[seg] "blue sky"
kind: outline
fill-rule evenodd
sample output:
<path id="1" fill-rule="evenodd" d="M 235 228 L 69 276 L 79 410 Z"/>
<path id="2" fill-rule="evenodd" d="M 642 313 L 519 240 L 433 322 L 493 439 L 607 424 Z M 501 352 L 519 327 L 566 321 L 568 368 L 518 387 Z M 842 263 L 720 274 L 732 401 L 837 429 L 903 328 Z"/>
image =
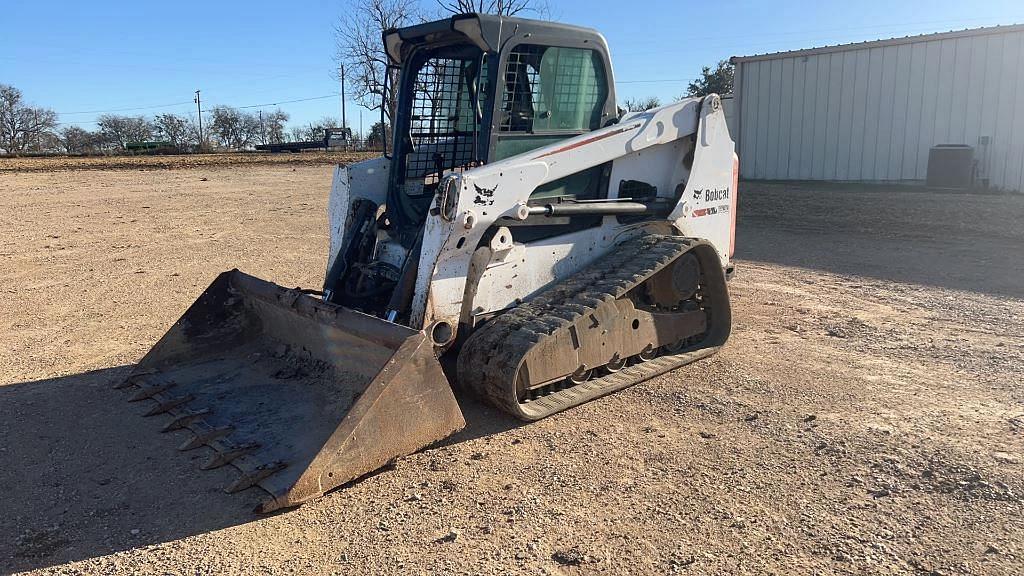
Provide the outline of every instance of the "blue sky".
<path id="1" fill-rule="evenodd" d="M 326 115 L 340 116 L 338 84 L 331 72 L 335 66 L 333 28 L 349 3 L 343 0 L 274 1 L 246 0 L 147 2 L 6 0 L 0 34 L 0 82 L 20 87 L 28 101 L 59 111 L 61 122 L 91 127 L 100 110 L 123 114 L 186 113 L 194 111 L 193 92 L 201 88 L 205 107 L 215 105 L 280 107 L 292 115 L 292 125 L 312 121 Z M 857 2 L 776 0 L 767 2 L 721 0 L 716 3 L 662 0 L 631 2 L 600 0 L 549 0 L 553 19 L 600 29 L 610 42 L 619 99 L 654 95 L 667 102 L 684 91 L 687 79 L 698 75 L 701 67 L 733 55 L 742 55 L 1024 21 L 1024 4 L 1018 0 L 967 1 L 863 0 Z M 359 108 L 351 102 L 347 121 L 359 130 Z M 363 110 L 363 124 L 367 131 L 378 113 Z M 434 11 L 435 4 L 428 0 L 423 5 Z"/>

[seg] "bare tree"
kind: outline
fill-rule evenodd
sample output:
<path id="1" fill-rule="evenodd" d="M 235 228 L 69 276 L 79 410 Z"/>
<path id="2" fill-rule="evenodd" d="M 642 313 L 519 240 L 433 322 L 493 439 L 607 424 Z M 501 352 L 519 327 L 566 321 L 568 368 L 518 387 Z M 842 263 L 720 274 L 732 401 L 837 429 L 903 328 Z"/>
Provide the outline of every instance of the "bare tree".
<path id="1" fill-rule="evenodd" d="M 65 126 L 57 135 L 59 148 L 69 154 L 76 154 L 104 152 L 121 149 L 121 144 L 99 131 L 89 131 L 77 126 Z"/>
<path id="2" fill-rule="evenodd" d="M 312 121 L 308 126 L 304 127 L 301 136 L 301 140 L 312 141 L 324 140 L 325 130 L 331 128 L 340 128 L 341 124 L 337 118 L 326 116 L 314 123 Z"/>
<path id="3" fill-rule="evenodd" d="M 109 114 L 98 116 L 97 122 L 99 130 L 107 139 L 123 148 L 130 142 L 141 142 L 153 139 L 154 125 L 142 116 L 121 116 Z"/>
<path id="4" fill-rule="evenodd" d="M 198 145 L 198 128 L 193 118 L 168 113 L 155 116 L 153 121 L 154 131 L 157 138 L 171 143 L 172 146 L 179 150 L 185 150 Z"/>
<path id="5" fill-rule="evenodd" d="M 89 139 L 87 149 L 94 152 L 115 152 L 123 150 L 123 146 L 109 135 L 98 129 L 88 133 Z"/>
<path id="6" fill-rule="evenodd" d="M 70 125 L 61 129 L 59 133 L 59 139 L 60 145 L 64 152 L 68 154 L 79 154 L 89 151 L 94 142 L 94 135 L 88 131 L 78 126 Z"/>
<path id="7" fill-rule="evenodd" d="M 513 16 L 527 13 L 531 13 L 545 18 L 550 10 L 546 1 L 542 0 L 436 0 L 437 4 L 444 10 L 452 14 L 477 13 L 497 14 L 505 16 Z"/>
<path id="8" fill-rule="evenodd" d="M 260 126 L 258 117 L 254 114 L 246 112 L 227 106 L 216 106 L 211 111 L 212 120 L 210 124 L 209 131 L 217 138 L 221 146 L 231 149 L 238 150 L 247 148 L 257 139 L 260 133 Z"/>
<path id="9" fill-rule="evenodd" d="M 337 53 L 336 58 L 344 71 L 346 82 L 354 99 L 368 109 L 380 109 L 383 103 L 385 114 L 390 120 L 397 105 L 397 94 L 394 89 L 398 79 L 397 70 L 388 66 L 388 59 L 383 46 L 382 35 L 384 30 L 410 25 L 422 21 L 422 17 L 417 0 L 355 0 L 335 29 Z M 391 89 L 385 100 L 385 76 Z"/>
<path id="10" fill-rule="evenodd" d="M 43 150 L 56 145 L 55 138 L 51 138 L 53 129 L 57 126 L 57 116 L 55 112 L 45 108 L 29 106 L 23 102 L 21 91 L 12 86 L 0 84 L 0 148 L 11 154 L 27 150 Z"/>
<path id="11" fill-rule="evenodd" d="M 272 143 L 280 143 L 286 141 L 285 124 L 289 120 L 289 115 L 281 109 L 277 109 L 267 114 L 263 114 L 263 127 L 261 131 L 261 140 L 263 144 Z"/>
<path id="12" fill-rule="evenodd" d="M 382 105 L 389 125 L 397 106 L 397 91 L 398 71 L 388 66 L 389 62 L 383 46 L 382 37 L 383 30 L 402 27 L 422 22 L 426 15 L 417 0 L 352 0 L 348 10 L 335 28 L 336 50 L 336 59 L 344 71 L 345 79 L 353 98 L 362 105 L 371 110 L 380 109 Z M 548 0 L 435 0 L 436 4 L 445 12 L 452 14 L 475 13 L 501 14 L 507 16 L 531 13 L 544 17 L 549 13 Z M 390 89 L 385 97 L 385 78 Z"/>
<path id="13" fill-rule="evenodd" d="M 34 152 L 51 152 L 60 151 L 61 147 L 61 142 L 59 136 L 51 130 L 47 130 L 40 133 L 29 145 L 27 149 Z"/>
<path id="14" fill-rule="evenodd" d="M 650 96 L 652 97 L 638 98 L 627 98 L 623 103 L 624 108 L 629 112 L 640 112 L 659 107 L 661 105 L 660 100 L 656 97 Z"/>

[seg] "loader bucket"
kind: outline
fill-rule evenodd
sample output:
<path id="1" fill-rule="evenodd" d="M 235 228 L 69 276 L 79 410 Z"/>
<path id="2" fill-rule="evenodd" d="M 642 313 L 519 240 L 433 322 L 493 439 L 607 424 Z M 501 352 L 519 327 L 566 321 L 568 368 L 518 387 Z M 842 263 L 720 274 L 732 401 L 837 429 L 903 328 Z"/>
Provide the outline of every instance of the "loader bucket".
<path id="1" fill-rule="evenodd" d="M 256 486 L 271 495 L 255 511 L 264 512 L 298 505 L 454 433 L 466 424 L 426 334 L 345 308 L 232 270 L 221 274 L 117 387 L 129 389 L 133 401 L 146 401 L 151 407 L 146 416 L 161 414 L 167 421 L 164 431 L 187 429 L 192 435 L 178 448 L 185 451 L 206 446 L 213 453 L 201 467 L 208 469 L 230 464 L 242 473 L 226 490 L 232 492 Z"/>

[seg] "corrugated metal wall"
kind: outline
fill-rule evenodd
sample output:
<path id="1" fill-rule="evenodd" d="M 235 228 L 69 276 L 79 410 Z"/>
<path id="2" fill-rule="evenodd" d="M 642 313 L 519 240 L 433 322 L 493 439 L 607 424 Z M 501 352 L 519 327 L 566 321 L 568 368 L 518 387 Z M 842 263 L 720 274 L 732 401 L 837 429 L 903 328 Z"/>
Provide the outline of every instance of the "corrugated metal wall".
<path id="1" fill-rule="evenodd" d="M 942 38 L 805 55 L 786 55 L 755 60 L 737 59 L 740 171 L 745 178 L 770 179 L 890 181 L 925 180 L 929 147 L 938 144 L 966 144 L 974 146 L 982 177 L 989 177 L 991 186 L 1024 192 L 1024 31 Z"/>

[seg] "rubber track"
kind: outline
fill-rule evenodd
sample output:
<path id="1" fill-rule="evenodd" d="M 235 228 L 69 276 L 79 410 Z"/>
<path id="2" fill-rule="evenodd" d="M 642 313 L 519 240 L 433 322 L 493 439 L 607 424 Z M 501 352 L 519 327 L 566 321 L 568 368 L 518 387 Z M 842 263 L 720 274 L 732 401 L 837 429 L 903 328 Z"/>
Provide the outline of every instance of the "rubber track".
<path id="1" fill-rule="evenodd" d="M 691 249 L 697 241 L 679 236 L 645 235 L 615 247 L 610 253 L 563 282 L 555 285 L 478 329 L 464 344 L 458 360 L 460 381 L 500 408 L 522 419 L 535 420 L 629 386 L 715 352 L 711 349 L 696 354 L 684 350 L 677 354 L 659 357 L 525 403 L 517 401 L 514 381 L 520 364 L 535 345 L 605 303 L 619 298 Z"/>

